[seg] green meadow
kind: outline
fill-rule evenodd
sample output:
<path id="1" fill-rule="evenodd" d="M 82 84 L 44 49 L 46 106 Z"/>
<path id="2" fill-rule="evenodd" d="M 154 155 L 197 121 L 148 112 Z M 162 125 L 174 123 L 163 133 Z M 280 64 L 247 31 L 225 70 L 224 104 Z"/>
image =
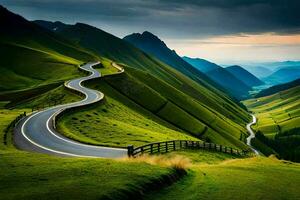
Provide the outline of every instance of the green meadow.
<path id="1" fill-rule="evenodd" d="M 298 86 L 288 90 L 282 91 L 273 95 L 245 101 L 245 105 L 249 108 L 250 111 L 254 112 L 258 120 L 257 124 L 254 128 L 261 131 L 265 136 L 272 138 L 280 132 L 285 132 L 290 130 L 296 128 L 300 127 L 300 87 Z"/>
<path id="2" fill-rule="evenodd" d="M 144 199 L 184 199 L 188 200 L 207 199 L 229 199 L 233 200 L 248 199 L 264 199 L 268 200 L 293 199 L 300 199 L 300 193 L 297 186 L 300 184 L 300 165 L 290 162 L 277 160 L 276 158 L 270 158 L 258 157 L 242 159 L 237 158 L 233 159 L 229 156 L 220 154 L 204 152 L 182 152 L 178 153 L 184 155 L 192 160 L 192 164 L 189 169 L 188 175 L 186 176 L 180 181 L 167 188 L 161 190 L 157 193 L 153 193 L 149 195 Z"/>
<path id="3" fill-rule="evenodd" d="M 281 158 L 298 162 L 300 161 L 300 140 L 299 136 L 300 124 L 300 86 L 296 86 L 289 89 L 278 92 L 272 95 L 255 99 L 248 100 L 244 102 L 247 107 L 253 112 L 254 112 L 258 120 L 257 124 L 253 127 L 256 131 L 256 138 L 254 141 L 254 145 L 259 149 L 266 155 L 274 154 Z"/>
<path id="4" fill-rule="evenodd" d="M 0 6 L 1 24 L 4 28 L 0 30 L 0 172 L 0 200 L 23 199 L 140 199 L 136 195 L 142 195 L 147 199 L 282 199 L 300 199 L 300 164 L 278 159 L 274 156 L 266 157 L 261 156 L 244 158 L 223 153 L 200 150 L 175 151 L 167 154 L 142 156 L 137 158 L 101 159 L 61 157 L 18 150 L 13 143 L 13 129 L 6 130 L 11 122 L 22 113 L 30 114 L 33 108 L 43 108 L 58 104 L 63 104 L 78 101 L 84 98 L 63 87 L 63 83 L 68 80 L 86 75 L 78 69 L 79 65 L 91 61 L 102 61 L 96 68 L 104 77 L 85 82 L 84 86 L 101 91 L 105 94 L 104 100 L 88 107 L 64 114 L 58 121 L 57 129 L 67 137 L 87 144 L 120 147 L 125 147 L 130 144 L 137 146 L 152 142 L 171 140 L 197 140 L 215 143 L 244 150 L 250 148 L 240 139 L 241 135 L 247 135 L 245 126 L 251 119 L 245 107 L 227 94 L 223 89 L 201 73 L 194 73 L 187 68 L 176 69 L 147 54 L 115 36 L 93 27 L 79 23 L 55 33 L 12 13 Z M 265 137 L 267 141 L 255 140 L 256 144 L 272 154 L 291 160 L 298 148 L 293 148 L 289 153 L 273 148 L 271 140 L 280 140 L 285 147 L 285 141 L 299 141 L 299 107 L 300 88 L 296 87 L 267 97 L 245 101 L 244 103 L 258 118 L 258 122 L 254 129 Z M 112 67 L 112 61 L 125 68 L 125 73 L 119 74 L 116 68 Z M 176 179 L 183 170 L 187 173 L 180 179 Z M 167 186 L 166 179 L 172 182 Z"/>

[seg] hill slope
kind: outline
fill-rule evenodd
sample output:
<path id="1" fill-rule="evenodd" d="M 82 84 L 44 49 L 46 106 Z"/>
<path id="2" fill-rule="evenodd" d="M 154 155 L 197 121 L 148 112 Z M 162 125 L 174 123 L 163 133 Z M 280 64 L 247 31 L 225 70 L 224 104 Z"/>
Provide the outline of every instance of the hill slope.
<path id="1" fill-rule="evenodd" d="M 264 78 L 272 74 L 272 70 L 268 69 L 267 67 L 255 66 L 244 66 L 245 69 L 255 76 L 261 79 L 262 78 Z"/>
<path id="2" fill-rule="evenodd" d="M 236 76 L 229 72 L 227 70 L 220 66 L 205 60 L 201 59 L 194 59 L 186 57 L 184 57 L 185 60 L 191 64 L 191 65 L 200 70 L 203 70 L 204 73 L 214 81 L 220 85 L 227 89 L 228 92 L 236 98 L 239 99 L 244 99 L 248 97 L 248 92 L 250 89 L 250 87 L 236 77 Z"/>
<path id="3" fill-rule="evenodd" d="M 256 137 L 262 142 L 266 144 L 279 154 L 282 158 L 290 160 L 300 162 L 300 139 L 299 135 L 300 125 L 300 86 L 296 86 L 287 90 L 282 91 L 269 96 L 259 98 L 245 101 L 245 105 L 253 112 L 254 112 L 258 119 L 258 124 L 254 127 L 259 133 Z"/>
<path id="4" fill-rule="evenodd" d="M 215 65 L 217 64 L 208 61 L 204 59 L 196 58 L 192 58 L 185 56 L 181 58 L 202 72 L 205 73 L 212 70 L 218 69 L 221 66 Z"/>
<path id="5" fill-rule="evenodd" d="M 216 142 L 236 146 L 243 148 L 246 146 L 239 141 L 240 134 L 245 131 L 244 126 L 245 122 L 249 120 L 247 113 L 239 105 L 235 103 L 226 95 L 198 77 L 196 80 L 186 76 L 155 58 L 139 50 L 125 41 L 120 39 L 94 27 L 83 24 L 77 24 L 73 25 L 65 25 L 64 29 L 57 29 L 55 32 L 63 36 L 70 38 L 78 44 L 116 61 L 122 63 L 126 73 L 118 76 L 111 76 L 107 78 L 109 86 L 102 88 L 100 83 L 91 87 L 99 87 L 105 93 L 109 93 L 108 87 L 125 96 L 121 102 L 125 104 L 129 100 L 153 113 L 160 118 L 197 137 L 209 139 Z M 221 128 L 221 124 L 228 128 Z"/>
<path id="6" fill-rule="evenodd" d="M 235 65 L 235 66 L 226 67 L 225 69 L 233 75 L 238 79 L 248 86 L 251 87 L 258 86 L 264 84 L 264 83 L 252 74 L 243 68 L 239 66 Z"/>
<path id="7" fill-rule="evenodd" d="M 261 91 L 261 92 L 258 93 L 255 97 L 257 98 L 265 96 L 267 96 L 277 93 L 281 91 L 287 90 L 300 85 L 300 79 L 296 79 L 296 80 L 283 84 L 276 85 Z"/>
<path id="8" fill-rule="evenodd" d="M 80 63 L 88 60 L 95 59 L 95 57 L 74 44 L 31 22 L 15 14 L 0 6 L 0 57 L 1 61 L 0 66 L 1 75 L 0 84 L 0 91 L 6 91 L 22 89 L 30 87 L 34 87 L 41 84 L 46 84 L 71 78 L 76 76 L 78 72 L 75 67 Z"/>
<path id="9" fill-rule="evenodd" d="M 224 91 L 225 88 L 213 81 L 203 73 L 185 61 L 173 50 L 169 49 L 165 43 L 156 36 L 147 31 L 146 31 L 141 34 L 139 33 L 135 33 L 124 37 L 123 40 L 127 41 L 139 49 L 149 54 L 154 56 L 163 62 L 174 68 L 199 83 L 202 84 L 199 79 L 206 82 L 215 87 L 219 89 Z"/>
<path id="10" fill-rule="evenodd" d="M 275 85 L 275 84 L 286 83 L 297 79 L 300 78 L 300 66 L 295 66 L 291 67 L 287 67 L 281 68 L 277 71 L 276 71 L 269 76 L 263 79 L 266 82 Z"/>

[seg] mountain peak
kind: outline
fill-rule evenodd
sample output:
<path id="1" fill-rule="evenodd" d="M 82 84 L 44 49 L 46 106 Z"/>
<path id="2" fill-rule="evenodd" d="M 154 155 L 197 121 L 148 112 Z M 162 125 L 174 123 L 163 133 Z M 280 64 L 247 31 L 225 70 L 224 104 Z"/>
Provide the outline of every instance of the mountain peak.
<path id="1" fill-rule="evenodd" d="M 153 43 L 157 45 L 158 44 L 166 46 L 166 44 L 158 37 L 152 33 L 148 31 L 144 31 L 141 35 L 141 33 L 134 33 L 124 37 L 123 39 L 128 41 L 132 41 L 132 40 L 136 41 L 139 40 L 143 42 L 149 42 Z"/>

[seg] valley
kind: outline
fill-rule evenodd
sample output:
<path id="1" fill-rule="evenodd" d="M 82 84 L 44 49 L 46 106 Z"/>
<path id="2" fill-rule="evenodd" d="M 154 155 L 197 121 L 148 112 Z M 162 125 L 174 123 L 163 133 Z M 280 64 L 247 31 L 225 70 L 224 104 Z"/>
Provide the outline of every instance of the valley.
<path id="1" fill-rule="evenodd" d="M 0 5 L 0 182 L 0 199 L 144 199 L 252 199 L 300 199 L 299 187 L 300 183 L 300 146 L 299 139 L 300 93 L 298 61 L 275 62 L 252 66 L 246 64 L 224 66 L 205 59 L 181 55 L 171 48 L 159 37 L 148 31 L 130 34 L 124 37 L 118 37 L 101 29 L 94 23 L 79 23 L 69 24 L 58 21 L 35 20 L 30 21 Z M 131 153 L 138 150 L 138 157 Z M 175 146 L 176 141 L 180 146 Z"/>

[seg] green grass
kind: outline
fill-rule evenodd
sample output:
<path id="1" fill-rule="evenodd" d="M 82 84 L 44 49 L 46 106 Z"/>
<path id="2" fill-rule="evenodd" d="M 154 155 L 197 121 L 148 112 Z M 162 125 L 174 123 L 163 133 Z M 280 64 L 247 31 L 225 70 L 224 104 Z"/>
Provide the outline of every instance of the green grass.
<path id="1" fill-rule="evenodd" d="M 256 126 L 253 126 L 260 135 L 257 135 L 260 141 L 256 142 L 257 147 L 264 153 L 268 155 L 273 152 L 281 158 L 298 162 L 300 161 L 300 141 L 298 136 L 300 125 L 300 85 L 287 90 L 282 91 L 272 95 L 255 99 L 252 99 L 244 102 L 247 107 L 254 113 L 258 119 L 258 122 Z M 262 141 L 265 144 L 261 144 Z"/>
<path id="2" fill-rule="evenodd" d="M 91 82 L 85 85 L 103 92 L 106 96 L 104 104 L 95 106 L 86 110 L 69 114 L 61 119 L 58 124 L 59 130 L 67 136 L 86 143 L 104 145 L 125 147 L 129 144 L 140 145 L 151 142 L 178 139 L 192 139 L 201 138 L 228 146 L 243 148 L 247 148 L 239 139 L 241 132 L 245 131 L 243 126 L 234 123 L 229 119 L 219 114 L 215 111 L 208 109 L 197 101 L 193 101 L 190 97 L 163 82 L 151 77 L 151 75 L 145 76 L 135 70 L 129 69 L 129 73 L 106 77 Z M 109 62 L 104 68 L 97 69 L 101 71 L 110 66 Z M 154 119 L 155 123 L 151 123 Z"/>
<path id="3" fill-rule="evenodd" d="M 70 39 L 88 49 L 91 49 L 100 55 L 108 58 L 116 62 L 125 64 L 125 71 L 129 73 L 141 82 L 151 87 L 159 81 L 161 81 L 177 90 L 174 94 L 179 91 L 187 96 L 186 98 L 192 99 L 201 103 L 204 107 L 227 118 L 235 123 L 244 124 L 250 119 L 246 112 L 236 103 L 225 94 L 214 87 L 203 79 L 195 75 L 195 74 L 189 77 L 169 66 L 165 64 L 153 57 L 148 55 L 122 40 L 96 28 L 83 24 L 75 24 L 77 25 L 70 26 L 60 29 L 57 33 Z M 131 73 L 132 69 L 133 69 L 143 72 L 138 74 L 137 71 Z M 231 130 L 227 132 L 232 132 Z"/>
<path id="4" fill-rule="evenodd" d="M 1 48 L 0 49 L 2 63 L 0 64 L 1 76 L 2 77 L 0 82 L 1 86 L 0 91 L 7 91 L 25 89 L 36 87 L 42 84 L 47 84 L 60 81 L 71 79 L 77 77 L 81 75 L 77 69 L 77 65 L 82 62 L 72 59 L 62 55 L 56 55 L 52 53 L 44 52 L 38 50 L 12 44 L 4 44 L 0 43 Z M 12 58 L 12 54 L 16 58 L 17 56 L 17 59 Z"/>
<path id="5" fill-rule="evenodd" d="M 113 199 L 122 199 L 126 192 L 140 188 L 143 184 L 159 180 L 162 175 L 172 174 L 173 170 L 170 168 L 151 165 L 143 163 L 136 163 L 132 162 L 128 163 L 124 161 L 117 161 L 106 159 L 64 158 L 16 151 L 0 151 L 1 158 L 0 166 L 1 170 L 0 175 L 0 199 L 92 199 L 106 199 L 106 197 Z"/>
<path id="6" fill-rule="evenodd" d="M 300 127 L 300 86 L 284 91 L 280 92 L 273 95 L 245 101 L 245 105 L 253 112 L 254 112 L 258 119 L 258 123 L 254 128 L 261 131 L 265 135 L 271 138 L 273 138 L 277 133 L 282 132 L 288 131 L 294 128 Z"/>
<path id="7" fill-rule="evenodd" d="M 206 152 L 198 154 L 192 153 L 191 155 L 185 154 L 193 160 L 193 165 L 190 169 L 187 176 L 182 180 L 165 189 L 163 189 L 159 192 L 150 195 L 145 199 L 184 199 L 188 200 L 199 199 L 238 199 L 267 199 L 273 200 L 292 199 L 300 199 L 300 193 L 298 189 L 300 182 L 300 165 L 291 162 L 281 161 L 271 158 L 256 157 L 254 158 L 243 159 L 225 160 L 229 157 L 223 157 L 218 154 L 214 155 L 210 154 L 206 156 Z"/>
<path id="8" fill-rule="evenodd" d="M 109 75 L 113 74 L 118 72 L 118 68 L 117 70 L 116 68 L 112 66 L 113 61 L 106 58 L 103 58 L 102 56 L 101 61 L 101 62 L 103 66 L 104 67 L 100 69 L 96 69 L 100 72 L 101 72 L 101 74 L 102 76 Z"/>
<path id="9" fill-rule="evenodd" d="M 2 108 L 0 108 L 0 150 L 3 150 L 8 149 L 12 147 L 12 142 L 11 133 L 6 135 L 6 141 L 5 138 L 5 130 L 12 121 L 18 116 L 25 111 L 26 112 L 30 111 L 28 110 L 30 109 L 22 109 L 10 110 Z M 7 102 L 3 102 L 4 105 Z M 4 143 L 7 143 L 7 145 L 4 145 Z"/>
<path id="10" fill-rule="evenodd" d="M 3 141 L 4 135 L 4 131 L 10 122 L 14 120 L 17 116 L 25 111 L 29 112 L 28 106 L 38 104 L 45 101 L 47 95 L 52 94 L 58 95 L 66 92 L 61 86 L 45 94 L 42 94 L 34 99 L 12 110 L 0 109 L 0 183 L 0 199 L 10 200 L 11 199 L 107 199 L 107 197 L 114 199 L 123 199 L 129 191 L 141 189 L 142 185 L 153 182 L 159 182 L 163 176 L 170 175 L 174 173 L 173 169 L 169 167 L 161 167 L 139 162 L 140 163 L 102 159 L 66 158 L 25 152 L 16 150 L 12 144 L 12 130 L 9 132 L 7 144 Z M 69 94 L 64 101 L 71 100 L 77 98 Z M 1 102 L 1 106 L 5 105 L 8 102 Z"/>
<path id="11" fill-rule="evenodd" d="M 97 88 L 101 87 L 100 91 L 104 92 L 106 96 L 104 104 L 95 106 L 66 116 L 59 120 L 58 129 L 67 136 L 80 141 L 87 143 L 114 146 L 120 146 L 125 147 L 130 144 L 136 145 L 142 145 L 146 143 L 158 141 L 179 139 L 188 140 L 197 140 L 183 131 L 168 123 L 162 120 L 140 106 L 131 101 L 121 94 L 111 88 L 108 84 L 103 81 L 101 81 Z"/>
<path id="12" fill-rule="evenodd" d="M 7 11 L 8 10 L 1 9 L 1 15 L 3 19 L 0 24 L 3 28 L 0 32 L 0 60 L 1 58 L 0 69 L 1 76 L 0 83 L 0 93 L 10 91 L 27 89 L 56 82 L 70 79 L 81 75 L 77 69 L 78 64 L 88 61 L 97 60 L 98 57 L 72 42 L 50 32 L 33 23 L 30 22 L 21 17 Z"/>

